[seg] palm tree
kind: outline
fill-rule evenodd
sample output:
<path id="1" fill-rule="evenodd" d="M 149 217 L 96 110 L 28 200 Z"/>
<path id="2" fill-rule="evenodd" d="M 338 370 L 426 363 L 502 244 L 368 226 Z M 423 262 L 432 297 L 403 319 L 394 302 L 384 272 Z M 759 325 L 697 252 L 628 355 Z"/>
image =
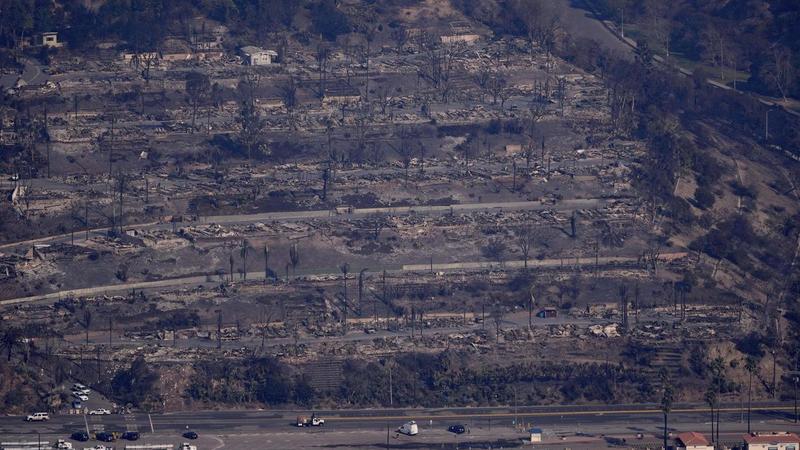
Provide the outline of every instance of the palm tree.
<path id="1" fill-rule="evenodd" d="M 716 410 L 716 441 L 719 442 L 720 424 L 720 411 L 717 403 L 717 394 L 723 391 L 725 384 L 725 363 L 723 357 L 717 356 L 710 364 L 710 369 L 712 373 L 711 383 L 709 389 L 713 394 L 713 401 L 715 402 Z M 712 420 L 713 418 L 713 408 L 712 406 Z M 712 436 L 712 442 L 714 439 L 713 434 Z"/>
<path id="2" fill-rule="evenodd" d="M 668 416 L 671 411 L 674 398 L 674 394 L 673 387 L 669 378 L 669 374 L 663 367 L 661 370 L 662 391 L 661 408 L 664 418 L 663 443 L 664 449 L 668 448 L 667 442 L 668 438 Z"/>
<path id="3" fill-rule="evenodd" d="M 231 251 L 229 255 L 230 276 L 230 281 L 232 284 L 233 280 L 233 275 L 234 259 Z"/>
<path id="4" fill-rule="evenodd" d="M 87 309 L 85 309 L 83 313 L 83 320 L 84 318 L 83 324 L 85 328 L 86 335 L 85 339 L 87 345 L 89 342 L 89 330 L 92 320 L 92 316 L 91 312 Z"/>
<path id="5" fill-rule="evenodd" d="M 249 242 L 245 238 L 241 243 L 240 254 L 242 258 L 243 263 L 242 276 L 244 281 L 246 281 L 247 273 L 247 258 L 248 250 L 250 246 Z"/>
<path id="6" fill-rule="evenodd" d="M 268 281 L 269 277 L 269 248 L 267 244 L 265 242 L 263 249 L 265 261 L 265 267 L 264 265 L 265 273 L 264 284 L 266 285 Z"/>
<path id="7" fill-rule="evenodd" d="M 745 368 L 749 374 L 748 391 L 747 423 L 747 429 L 748 435 L 751 431 L 751 411 L 752 389 L 752 381 L 753 375 L 757 369 L 757 362 L 753 356 L 747 356 L 745 364 Z"/>
<path id="8" fill-rule="evenodd" d="M 289 252 L 290 262 L 292 266 L 294 276 L 296 277 L 296 268 L 300 261 L 300 257 L 297 243 L 295 242 L 290 245 Z"/>
<path id="9" fill-rule="evenodd" d="M 705 394 L 705 399 L 708 404 L 710 408 L 711 414 L 711 433 L 712 443 L 714 442 L 715 430 L 715 409 L 717 398 L 716 388 L 712 385 L 708 389 Z M 717 427 L 718 430 L 718 424 Z"/>
<path id="10" fill-rule="evenodd" d="M 7 354 L 7 361 L 11 361 L 12 354 L 14 346 L 17 344 L 21 335 L 20 330 L 12 327 L 5 330 L 0 335 L 0 337 L 3 347 L 5 347 Z"/>

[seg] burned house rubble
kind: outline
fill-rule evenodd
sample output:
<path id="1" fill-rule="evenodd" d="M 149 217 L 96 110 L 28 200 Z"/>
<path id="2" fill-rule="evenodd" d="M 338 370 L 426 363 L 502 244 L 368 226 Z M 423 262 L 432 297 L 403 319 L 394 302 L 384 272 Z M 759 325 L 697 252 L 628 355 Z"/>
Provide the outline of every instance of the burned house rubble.
<path id="1" fill-rule="evenodd" d="M 583 33 L 614 33 L 617 19 L 567 2 L 347 1 L 312 0 L 252 7 L 251 2 L 179 2 L 180 18 L 161 24 L 171 7 L 151 17 L 140 11 L 91 32 L 54 22 L 0 52 L 0 190 L 0 350 L 10 363 L 0 378 L 0 413 L 21 414 L 32 407 L 65 415 L 86 413 L 62 386 L 83 382 L 130 422 L 136 414 L 223 409 L 439 408 L 472 407 L 503 408 L 504 421 L 517 401 L 530 411 L 545 405 L 658 404 L 667 393 L 688 405 L 716 408 L 750 399 L 778 403 L 790 400 L 797 379 L 798 263 L 800 259 L 800 169 L 776 137 L 792 126 L 782 111 L 793 101 L 765 97 L 738 95 L 735 85 L 747 79 L 743 67 L 718 68 L 723 57 L 690 76 L 668 72 L 690 56 L 663 52 L 664 37 L 624 45 L 624 35 L 650 35 L 641 22 L 608 41 L 592 42 Z M 68 22 L 78 11 L 99 20 L 125 6 L 100 1 L 57 8 Z M 762 140 L 762 123 L 748 128 L 730 118 L 734 111 L 775 122 Z M 529 437 L 514 411 L 513 447 Z M 311 429 L 314 420 L 301 415 L 294 433 Z M 463 436 L 479 447 L 482 430 Z M 708 30 L 708 40 L 723 46 L 725 40 Z M 718 116 L 702 109 L 723 103 Z M 766 72 L 778 61 L 757 61 Z M 525 4 L 542 6 L 528 15 Z M 141 379 L 153 382 L 137 392 Z"/>

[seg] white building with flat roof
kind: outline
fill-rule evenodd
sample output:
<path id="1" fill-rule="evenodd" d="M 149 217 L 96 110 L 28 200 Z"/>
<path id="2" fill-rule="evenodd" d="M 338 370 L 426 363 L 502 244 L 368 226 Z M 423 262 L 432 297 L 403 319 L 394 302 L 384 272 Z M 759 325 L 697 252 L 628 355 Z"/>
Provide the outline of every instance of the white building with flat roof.
<path id="1" fill-rule="evenodd" d="M 273 63 L 273 59 L 277 57 L 277 52 L 271 50 L 267 50 L 254 46 L 245 46 L 240 48 L 240 51 L 245 59 L 245 65 L 258 66 L 269 65 Z"/>

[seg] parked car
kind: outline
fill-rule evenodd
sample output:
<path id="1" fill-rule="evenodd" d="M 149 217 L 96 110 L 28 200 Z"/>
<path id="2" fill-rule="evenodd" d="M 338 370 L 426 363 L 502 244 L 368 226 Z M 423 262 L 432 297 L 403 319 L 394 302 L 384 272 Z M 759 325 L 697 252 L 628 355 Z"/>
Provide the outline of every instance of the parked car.
<path id="1" fill-rule="evenodd" d="M 81 401 L 76 399 L 72 401 L 72 408 L 77 409 L 81 409 L 82 407 L 82 403 Z"/>
<path id="2" fill-rule="evenodd" d="M 459 434 L 461 434 L 465 433 L 466 429 L 464 425 L 458 424 L 456 425 L 452 425 L 448 427 L 448 431 L 452 433 Z"/>
<path id="3" fill-rule="evenodd" d="M 81 442 L 85 442 L 89 440 L 90 438 L 88 434 L 84 431 L 79 431 L 72 433 L 73 434 L 69 437 L 73 440 Z"/>
<path id="4" fill-rule="evenodd" d="M 107 409 L 103 408 L 99 408 L 99 409 L 90 410 L 89 415 L 110 415 L 111 411 Z"/>
<path id="5" fill-rule="evenodd" d="M 196 432 L 192 431 L 186 431 L 188 432 L 183 433 L 183 437 L 189 439 L 196 439 L 198 438 L 198 434 Z"/>
<path id="6" fill-rule="evenodd" d="M 116 438 L 113 433 L 105 432 L 98 432 L 95 436 L 95 437 L 98 441 L 107 442 L 112 442 L 116 440 Z"/>
<path id="7" fill-rule="evenodd" d="M 79 383 L 75 383 L 72 387 L 72 391 L 74 392 L 78 392 L 83 394 L 88 395 L 91 391 L 88 387 Z"/>
<path id="8" fill-rule="evenodd" d="M 127 431 L 122 434 L 121 439 L 127 440 L 134 441 L 138 440 L 140 437 L 140 433 L 136 431 Z"/>
<path id="9" fill-rule="evenodd" d="M 31 421 L 48 421 L 49 419 L 49 414 L 46 412 L 36 412 L 26 417 L 26 421 L 30 422 Z"/>
<path id="10" fill-rule="evenodd" d="M 72 392 L 73 397 L 74 397 L 82 401 L 88 401 L 89 399 L 89 397 L 85 394 L 75 391 Z"/>
<path id="11" fill-rule="evenodd" d="M 55 448 L 61 450 L 71 450 L 74 448 L 72 444 L 72 443 L 66 441 L 62 439 L 58 439 L 56 443 L 56 444 Z"/>

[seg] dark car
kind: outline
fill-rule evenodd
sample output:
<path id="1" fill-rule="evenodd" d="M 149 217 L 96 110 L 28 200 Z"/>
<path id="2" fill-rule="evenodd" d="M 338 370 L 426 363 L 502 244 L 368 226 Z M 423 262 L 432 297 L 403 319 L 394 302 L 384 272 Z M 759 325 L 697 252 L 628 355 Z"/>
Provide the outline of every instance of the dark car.
<path id="1" fill-rule="evenodd" d="M 457 434 L 461 434 L 465 433 L 466 429 L 464 425 L 451 425 L 448 429 L 449 432 Z"/>
<path id="2" fill-rule="evenodd" d="M 198 434 L 196 432 L 192 431 L 188 431 L 183 434 L 184 439 L 185 438 L 190 439 L 196 439 L 198 438 Z"/>
<path id="3" fill-rule="evenodd" d="M 112 442 L 116 440 L 115 436 L 111 433 L 107 432 L 98 432 L 95 437 L 98 441 L 107 442 Z"/>
<path id="4" fill-rule="evenodd" d="M 77 432 L 72 433 L 71 438 L 73 440 L 81 442 L 85 442 L 89 440 L 89 434 L 83 431 L 79 431 Z"/>
<path id="5" fill-rule="evenodd" d="M 135 441 L 139 439 L 141 437 L 140 436 L 139 432 L 133 431 L 127 431 L 122 434 L 121 438 L 125 440 Z"/>

